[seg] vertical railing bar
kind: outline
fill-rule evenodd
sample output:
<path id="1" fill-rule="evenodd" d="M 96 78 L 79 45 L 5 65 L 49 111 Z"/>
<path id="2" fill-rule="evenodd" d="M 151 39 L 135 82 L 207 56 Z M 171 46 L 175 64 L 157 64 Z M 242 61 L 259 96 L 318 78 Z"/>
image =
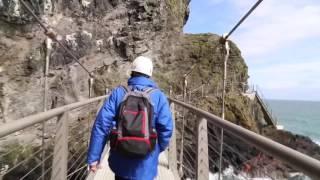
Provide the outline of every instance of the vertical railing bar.
<path id="1" fill-rule="evenodd" d="M 204 179 L 209 179 L 209 165 L 208 146 L 208 138 L 207 125 L 207 121 L 205 118 L 201 118 L 199 122 L 198 120 L 197 131 L 197 180 L 202 180 L 201 176 Z"/>
<path id="2" fill-rule="evenodd" d="M 92 98 L 92 90 L 94 89 L 92 89 L 94 81 L 94 79 L 90 76 L 88 81 L 89 89 L 89 95 L 88 93 L 89 99 Z M 88 134 L 87 147 L 89 147 L 90 135 L 90 129 L 89 127 L 87 134 Z M 87 125 L 88 127 L 92 126 L 90 124 L 91 118 L 91 114 L 89 111 L 89 116 L 87 122 L 88 120 Z"/>
<path id="3" fill-rule="evenodd" d="M 204 95 L 204 83 L 201 88 L 201 96 L 203 99 Z"/>
<path id="4" fill-rule="evenodd" d="M 182 125 L 181 134 L 181 138 L 180 153 L 179 162 L 180 160 L 181 164 L 183 164 L 183 160 L 184 146 L 184 134 L 185 118 L 185 108 L 183 108 Z M 186 102 L 187 98 L 187 77 L 185 74 L 184 78 L 183 93 L 183 101 Z M 183 177 L 183 173 L 182 166 L 180 166 L 179 171 L 181 177 Z"/>
<path id="5" fill-rule="evenodd" d="M 173 171 L 175 178 L 176 179 L 180 178 L 179 177 L 177 166 L 177 156 L 176 139 L 176 131 L 175 114 L 175 106 L 173 102 L 170 102 L 170 107 L 172 115 L 173 125 L 173 133 L 170 142 L 169 146 L 168 155 L 169 168 Z M 170 87 L 170 97 L 174 96 L 173 95 L 172 87 Z"/>
<path id="6" fill-rule="evenodd" d="M 225 44 L 224 51 L 225 49 L 224 66 L 223 83 L 222 100 L 222 119 L 225 120 L 225 98 L 226 92 L 227 74 L 227 65 L 229 57 L 229 53 L 230 47 L 229 48 L 229 43 L 226 39 L 224 46 Z M 221 180 L 222 170 L 222 163 L 223 145 L 223 138 L 224 130 L 225 129 L 221 128 L 220 139 L 220 147 L 219 164 L 219 174 L 218 179 Z"/>
<path id="7" fill-rule="evenodd" d="M 44 90 L 43 107 L 43 111 L 45 112 L 47 111 L 48 87 L 48 78 L 50 59 L 50 54 L 52 47 L 51 45 L 52 41 L 50 38 L 47 38 L 45 42 L 46 48 L 45 66 L 44 77 Z M 42 125 L 42 147 L 46 146 L 45 145 L 45 125 L 46 122 L 43 122 Z M 42 165 L 41 170 L 41 171 L 42 176 L 45 171 L 45 161 Z M 45 157 L 45 150 L 43 150 L 42 153 L 42 161 Z M 43 175 L 41 179 L 44 180 L 44 176 Z"/>
<path id="8" fill-rule="evenodd" d="M 56 180 L 67 179 L 68 159 L 68 124 L 69 112 L 64 112 L 66 113 L 61 114 L 57 121 L 57 127 L 55 140 L 54 151 L 54 156 L 52 164 L 52 167 L 51 180 Z"/>

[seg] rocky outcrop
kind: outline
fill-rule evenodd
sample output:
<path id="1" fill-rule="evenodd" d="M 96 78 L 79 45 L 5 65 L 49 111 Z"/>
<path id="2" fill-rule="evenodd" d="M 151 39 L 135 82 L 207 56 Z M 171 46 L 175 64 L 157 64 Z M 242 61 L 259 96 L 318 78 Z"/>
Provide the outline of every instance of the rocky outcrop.
<path id="1" fill-rule="evenodd" d="M 168 0 L 164 1 L 150 0 L 134 0 L 130 1 L 114 0 L 103 1 L 99 0 L 87 0 L 71 1 L 67 0 L 57 1 L 45 0 L 47 1 L 30 0 L 28 4 L 40 18 L 60 34 L 59 39 L 79 58 L 81 63 L 90 71 L 94 72 L 96 77 L 94 88 L 97 96 L 104 93 L 106 88 L 110 88 L 125 80 L 129 62 L 135 57 L 142 54 L 152 57 L 156 64 L 161 64 L 163 59 L 171 56 L 175 41 L 170 37 L 179 36 L 188 16 L 188 0 Z M 59 106 L 88 97 L 88 74 L 62 49 L 56 44 L 52 43 L 52 50 L 48 52 L 44 42 L 46 38 L 42 30 L 30 15 L 22 6 L 18 0 L 0 0 L 0 114 L 0 121 L 6 122 L 41 111 L 43 107 L 43 89 L 44 79 L 43 74 L 46 55 L 50 57 L 49 90 L 49 98 L 48 109 Z"/>
<path id="2" fill-rule="evenodd" d="M 190 98 L 188 92 L 188 100 L 195 105 L 218 115 L 221 114 L 223 75 L 224 58 L 222 46 L 219 42 L 220 37 L 213 34 L 184 34 L 181 38 L 177 45 L 177 48 L 172 59 L 165 59 L 159 68 L 159 71 L 155 71 L 155 77 L 163 89 L 168 90 L 172 87 L 176 95 L 182 95 L 184 79 L 184 75 L 189 73 L 187 80 L 187 92 L 193 91 Z M 256 123 L 255 118 L 250 111 L 249 104 L 250 100 L 241 94 L 246 91 L 248 75 L 248 70 L 240 51 L 234 43 L 230 42 L 231 49 L 228 64 L 227 89 L 226 90 L 227 94 L 226 98 L 226 119 L 243 126 L 251 130 L 258 132 L 258 127 Z M 203 92 L 198 88 L 203 86 Z M 205 98 L 201 98 L 202 94 Z"/>
<path id="3" fill-rule="evenodd" d="M 165 89 L 173 88 L 176 98 L 182 98 L 182 89 L 184 81 L 183 75 L 191 71 L 188 77 L 187 91 L 192 93 L 187 95 L 187 101 L 195 106 L 221 116 L 223 67 L 223 52 L 219 43 L 219 36 L 212 34 L 186 34 L 182 36 L 174 55 L 173 61 L 165 61 L 160 68 L 161 72 L 167 73 L 156 73 L 155 76 L 159 81 L 161 86 Z M 315 158 L 319 159 L 319 146 L 312 142 L 309 138 L 287 132 L 276 130 L 275 128 L 266 126 L 262 112 L 258 104 L 242 94 L 247 90 L 248 70 L 240 51 L 234 43 L 230 42 L 231 49 L 228 64 L 228 70 L 226 94 L 226 119 L 245 128 L 258 133 Z M 223 167 L 226 169 L 230 165 L 233 167 L 236 174 L 246 172 L 248 176 L 257 177 L 289 178 L 291 172 L 296 172 L 293 168 L 286 165 L 280 161 L 261 152 L 255 148 L 247 144 L 240 139 L 227 132 L 224 132 L 224 138 Z M 192 170 L 195 166 L 189 163 L 191 158 L 197 156 L 194 148 L 196 145 L 196 123 L 198 119 L 193 113 L 186 112 L 186 135 L 184 145 L 185 151 L 184 160 L 186 167 Z M 220 145 L 219 139 L 220 135 L 220 129 L 213 124 L 208 124 L 210 167 L 211 172 L 217 172 L 218 168 L 219 156 L 218 154 Z M 177 114 L 178 139 L 181 138 L 182 113 Z M 186 176 L 192 177 L 191 173 L 186 172 Z M 204 89 L 198 89 L 203 85 Z M 180 146 L 178 140 L 178 149 Z"/>

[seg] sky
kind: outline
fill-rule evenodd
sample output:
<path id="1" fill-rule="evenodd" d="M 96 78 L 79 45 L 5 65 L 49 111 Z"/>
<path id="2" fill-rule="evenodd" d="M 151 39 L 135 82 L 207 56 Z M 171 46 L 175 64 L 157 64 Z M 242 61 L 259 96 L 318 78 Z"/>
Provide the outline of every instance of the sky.
<path id="1" fill-rule="evenodd" d="M 320 0 L 264 0 L 248 19 L 233 33 L 230 39 L 238 45 L 249 68 L 249 84 L 258 86 L 262 91 L 264 96 L 268 99 L 307 100 L 320 101 Z M 191 0 L 190 7 L 190 16 L 188 21 L 184 28 L 184 32 L 189 33 L 213 33 L 221 35 L 230 31 L 231 29 L 248 10 L 252 7 L 256 0 Z"/>

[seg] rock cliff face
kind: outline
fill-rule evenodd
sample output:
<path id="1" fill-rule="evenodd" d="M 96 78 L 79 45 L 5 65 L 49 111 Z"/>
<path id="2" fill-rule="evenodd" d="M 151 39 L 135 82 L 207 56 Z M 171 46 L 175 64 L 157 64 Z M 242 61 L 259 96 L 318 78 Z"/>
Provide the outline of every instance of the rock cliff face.
<path id="1" fill-rule="evenodd" d="M 173 57 L 163 62 L 158 72 L 155 72 L 155 77 L 158 81 L 161 87 L 168 90 L 171 85 L 177 97 L 181 97 L 183 91 L 184 75 L 188 73 L 187 82 L 188 100 L 195 105 L 218 115 L 221 115 L 223 67 L 224 67 L 224 52 L 223 48 L 219 42 L 220 37 L 213 34 L 184 34 L 178 43 Z M 228 70 L 226 92 L 226 119 L 243 126 L 251 130 L 258 132 L 258 124 L 256 121 L 256 117 L 251 113 L 250 100 L 242 95 L 247 89 L 248 70 L 240 51 L 234 43 L 230 42 L 230 57 L 228 63 Z M 190 91 L 192 92 L 190 96 Z"/>
<path id="2" fill-rule="evenodd" d="M 63 0 L 54 1 L 48 0 L 32 0 L 27 3 L 41 19 L 56 30 L 60 34 L 59 38 L 80 60 L 88 70 L 94 72 L 96 76 L 94 88 L 97 95 L 104 93 L 106 88 L 110 88 L 125 80 L 129 63 L 132 59 L 141 54 L 149 56 L 154 59 L 156 66 L 162 63 L 161 59 L 171 56 L 175 47 L 173 37 L 179 36 L 188 16 L 188 0 L 132 0 L 128 1 L 116 0 L 81 0 L 77 1 Z M 59 106 L 88 97 L 88 74 L 62 49 L 56 43 L 45 45 L 46 38 L 40 27 L 17 0 L 0 0 L 0 121 L 6 122 L 41 111 L 43 107 L 43 99 L 44 69 L 46 56 L 50 57 L 49 92 L 49 98 L 48 109 Z"/>

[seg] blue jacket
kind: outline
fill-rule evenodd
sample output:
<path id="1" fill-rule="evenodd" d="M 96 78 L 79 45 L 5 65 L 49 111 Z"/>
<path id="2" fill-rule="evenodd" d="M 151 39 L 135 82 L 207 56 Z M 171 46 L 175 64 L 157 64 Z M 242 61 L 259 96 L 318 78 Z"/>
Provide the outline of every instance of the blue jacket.
<path id="1" fill-rule="evenodd" d="M 155 178 L 157 174 L 158 159 L 160 152 L 164 151 L 168 145 L 172 134 L 173 128 L 172 118 L 167 98 L 161 90 L 155 90 L 150 95 L 154 110 L 153 126 L 154 125 L 158 135 L 158 142 L 153 152 L 152 152 L 143 159 L 132 159 L 125 157 L 114 151 L 110 150 L 109 165 L 111 169 L 116 175 L 124 178 L 142 180 L 151 180 Z M 117 87 L 112 92 L 109 98 L 105 102 L 98 115 L 93 126 L 91 136 L 87 161 L 90 164 L 96 161 L 100 161 L 101 155 L 108 139 L 109 133 L 115 124 L 116 120 L 115 118 L 117 110 L 125 94 L 125 90 L 121 87 Z M 142 90 L 147 87 L 152 87 L 157 88 L 156 84 L 152 79 L 140 76 L 131 78 L 128 81 L 128 85 L 138 90 Z"/>

